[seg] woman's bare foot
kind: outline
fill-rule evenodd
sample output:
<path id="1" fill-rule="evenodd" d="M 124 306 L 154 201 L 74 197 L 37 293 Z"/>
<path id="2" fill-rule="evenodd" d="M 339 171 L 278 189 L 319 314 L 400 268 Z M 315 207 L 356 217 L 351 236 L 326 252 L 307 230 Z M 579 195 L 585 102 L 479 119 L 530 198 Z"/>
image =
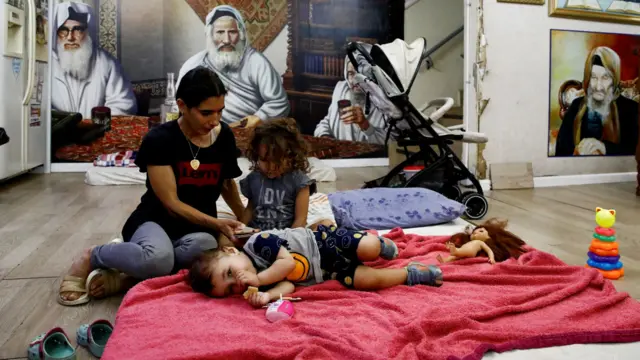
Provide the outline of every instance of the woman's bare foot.
<path id="1" fill-rule="evenodd" d="M 88 290 L 90 296 L 98 299 L 106 297 L 104 286 L 104 280 L 102 279 L 102 275 L 98 274 L 93 279 Z M 120 273 L 121 285 L 121 291 L 126 291 L 134 286 L 139 281 L 123 273 Z"/>
<path id="2" fill-rule="evenodd" d="M 67 275 L 81 278 L 86 279 L 91 271 L 91 267 L 90 260 L 91 254 L 92 248 L 85 249 L 82 253 L 72 264 Z M 60 298 L 66 301 L 72 301 L 76 300 L 81 297 L 84 293 L 74 292 L 60 292 Z"/>

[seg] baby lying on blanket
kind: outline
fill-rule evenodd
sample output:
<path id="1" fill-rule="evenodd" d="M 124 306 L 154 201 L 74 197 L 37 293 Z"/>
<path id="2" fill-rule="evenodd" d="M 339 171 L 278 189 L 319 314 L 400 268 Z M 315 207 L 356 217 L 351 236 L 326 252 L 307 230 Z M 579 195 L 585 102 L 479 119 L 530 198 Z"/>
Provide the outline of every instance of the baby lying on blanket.
<path id="1" fill-rule="evenodd" d="M 193 290 L 215 297 L 223 297 L 235 294 L 242 294 L 249 286 L 258 287 L 261 291 L 251 294 L 247 299 L 253 306 L 260 307 L 268 303 L 294 291 L 294 285 L 310 285 L 317 284 L 329 279 L 337 280 L 347 287 L 362 290 L 378 290 L 404 284 L 411 286 L 420 284 L 440 287 L 442 283 L 442 272 L 437 266 L 412 263 L 405 268 L 397 269 L 376 269 L 363 265 L 363 262 L 372 261 L 381 257 L 389 260 L 398 256 L 398 249 L 393 241 L 385 238 L 333 226 L 327 227 L 320 225 L 316 232 L 306 228 L 285 229 L 258 233 L 249 238 L 241 251 L 233 247 L 225 247 L 204 253 L 193 263 L 190 273 L 190 282 Z"/>

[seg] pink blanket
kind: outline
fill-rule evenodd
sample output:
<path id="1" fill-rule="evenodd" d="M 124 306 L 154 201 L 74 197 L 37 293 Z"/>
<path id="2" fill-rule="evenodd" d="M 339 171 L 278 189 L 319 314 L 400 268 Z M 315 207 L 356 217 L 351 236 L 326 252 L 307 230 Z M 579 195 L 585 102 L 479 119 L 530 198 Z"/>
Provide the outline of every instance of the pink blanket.
<path id="1" fill-rule="evenodd" d="M 421 286 L 411 287 L 401 286 L 378 292 L 362 292 L 344 289 L 336 281 L 301 289 L 295 294 L 304 300 L 294 304 L 296 312 L 293 319 L 278 323 L 266 322 L 264 309 L 252 309 L 242 298 L 212 299 L 192 292 L 184 281 L 184 273 L 140 283 L 127 294 L 117 314 L 115 330 L 107 346 L 103 359 L 342 359 L 479 359 L 489 350 L 502 351 L 584 343 L 640 341 L 640 304 L 625 293 L 616 292 L 611 282 L 604 279 L 596 270 L 569 266 L 550 254 L 533 250 L 516 261 L 512 259 L 493 266 L 481 258 L 465 260 L 442 266 L 446 283 L 440 288 Z M 372 263 L 377 267 L 402 267 L 412 259 L 436 264 L 435 255 L 445 252 L 444 237 L 422 237 L 403 234 L 400 229 L 388 235 L 396 241 L 400 250 L 400 258 L 390 262 Z"/>

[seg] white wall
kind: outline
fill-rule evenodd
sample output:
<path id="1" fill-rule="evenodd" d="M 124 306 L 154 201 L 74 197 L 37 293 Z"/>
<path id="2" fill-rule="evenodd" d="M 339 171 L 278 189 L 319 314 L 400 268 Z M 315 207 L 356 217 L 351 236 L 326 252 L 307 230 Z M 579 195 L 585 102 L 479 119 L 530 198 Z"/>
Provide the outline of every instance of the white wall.
<path id="1" fill-rule="evenodd" d="M 622 172 L 635 171 L 636 165 L 634 157 L 547 158 L 548 134 L 550 29 L 560 29 L 639 34 L 639 26 L 583 21 L 548 17 L 548 5 L 539 6 L 499 3 L 495 0 L 484 0 L 484 15 L 485 33 L 488 44 L 487 51 L 488 74 L 484 81 L 484 97 L 492 99 L 481 118 L 480 130 L 488 135 L 489 141 L 484 152 L 484 157 L 488 164 L 508 162 L 532 162 L 535 176 Z"/>
<path id="2" fill-rule="evenodd" d="M 464 59 L 460 56 L 464 53 L 463 34 L 460 34 L 437 52 L 433 54 L 434 67 L 427 71 L 426 67 L 422 67 L 410 94 L 410 98 L 413 104 L 417 106 L 437 97 L 451 97 L 457 101 L 458 91 L 463 89 L 463 73 Z M 410 42 L 419 37 L 426 37 L 428 47 L 433 46 L 463 24 L 464 20 L 464 0 L 422 0 L 405 11 L 405 41 Z"/>

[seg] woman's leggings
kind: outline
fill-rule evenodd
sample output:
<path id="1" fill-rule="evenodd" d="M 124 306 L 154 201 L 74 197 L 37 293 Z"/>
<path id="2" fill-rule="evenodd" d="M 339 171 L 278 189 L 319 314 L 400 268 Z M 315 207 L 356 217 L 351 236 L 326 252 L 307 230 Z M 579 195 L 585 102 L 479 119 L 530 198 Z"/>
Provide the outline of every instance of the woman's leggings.
<path id="1" fill-rule="evenodd" d="M 171 274 L 174 269 L 188 268 L 196 257 L 205 251 L 217 248 L 217 242 L 214 236 L 205 232 L 188 234 L 176 240 L 172 241 L 164 230 L 156 222 L 145 222 L 137 228 L 129 242 L 121 243 L 114 243 L 97 246 L 92 250 L 91 259 L 91 268 L 112 268 L 120 271 L 136 279 L 142 280 Z"/>

